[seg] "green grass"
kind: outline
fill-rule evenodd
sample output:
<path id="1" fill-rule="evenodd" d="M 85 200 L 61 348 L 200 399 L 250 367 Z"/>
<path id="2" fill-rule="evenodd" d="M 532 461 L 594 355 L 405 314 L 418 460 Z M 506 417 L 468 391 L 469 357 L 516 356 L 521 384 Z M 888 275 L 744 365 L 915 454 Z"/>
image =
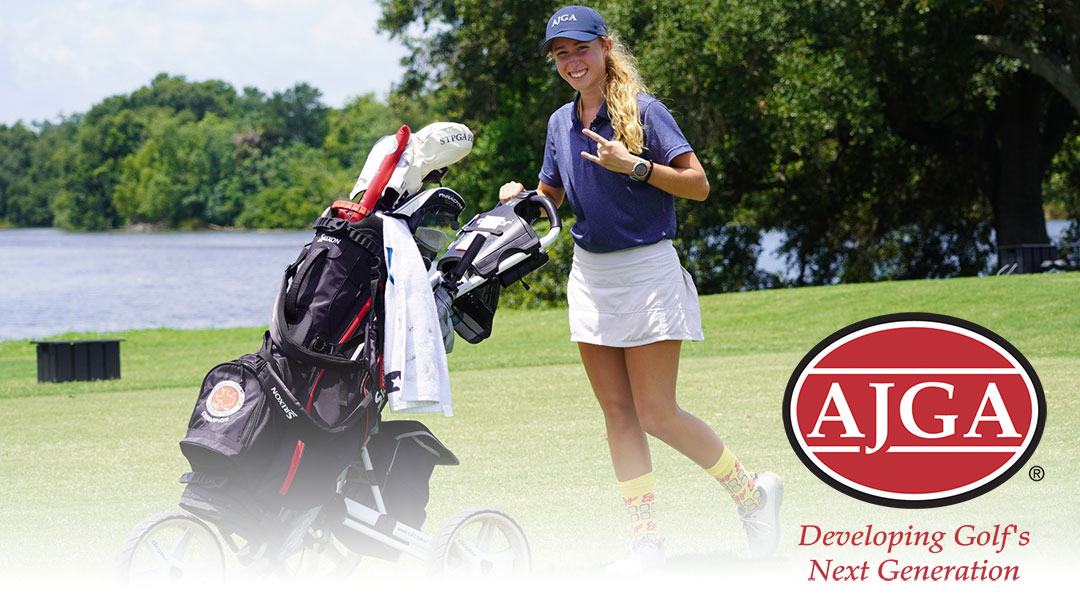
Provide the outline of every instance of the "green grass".
<path id="1" fill-rule="evenodd" d="M 1080 494 L 1080 274 L 1070 274 L 901 282 L 726 294 L 702 298 L 706 341 L 684 346 L 679 388 L 680 405 L 712 425 L 751 470 L 775 470 L 785 481 L 784 541 L 771 567 L 805 579 L 806 550 L 796 546 L 800 523 L 851 529 L 869 524 L 881 528 L 985 526 L 1014 523 L 1032 531 L 1031 549 L 1015 558 L 1071 556 L 1080 537 L 1076 500 Z M 1032 362 L 1048 396 L 1048 424 L 1032 462 L 1047 470 L 1047 480 L 1035 484 L 1022 471 L 995 491 L 960 505 L 918 512 L 875 507 L 838 494 L 806 470 L 789 447 L 781 420 L 781 402 L 788 377 L 804 354 L 819 341 L 847 324 L 872 316 L 908 310 L 953 315 L 978 323 L 1009 340 Z M 186 463 L 177 448 L 204 374 L 213 364 L 259 348 L 262 328 L 200 331 L 153 330 L 109 335 L 121 338 L 122 379 L 109 382 L 37 384 L 34 346 L 22 341 L 0 343 L 0 571 L 6 580 L 60 569 L 74 576 L 98 577 L 110 573 L 115 551 L 127 530 L 146 515 L 174 509 Z M 625 530 L 603 432 L 602 417 L 568 334 L 565 310 L 523 311 L 499 311 L 493 338 L 476 346 L 460 341 L 450 359 L 456 416 L 420 418 L 460 457 L 462 465 L 436 470 L 425 529 L 429 534 L 458 509 L 481 505 L 501 508 L 515 517 L 530 536 L 537 572 L 554 575 L 590 574 L 624 550 Z M 702 471 L 665 445 L 652 441 L 662 524 L 671 563 L 702 573 L 739 564 L 745 538 L 728 501 Z M 368 564 L 359 576 L 417 572 L 419 564 L 405 557 L 399 565 Z"/>

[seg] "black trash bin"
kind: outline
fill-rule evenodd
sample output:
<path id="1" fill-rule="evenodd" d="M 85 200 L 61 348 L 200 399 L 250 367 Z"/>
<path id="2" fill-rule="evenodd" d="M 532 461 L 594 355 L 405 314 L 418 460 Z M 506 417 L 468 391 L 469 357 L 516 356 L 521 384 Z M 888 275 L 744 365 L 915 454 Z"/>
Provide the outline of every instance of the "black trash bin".
<path id="1" fill-rule="evenodd" d="M 120 377 L 119 343 L 124 339 L 106 339 L 102 340 L 74 340 L 32 341 L 37 345 L 38 383 L 53 382 L 84 381 L 103 379 L 114 379 Z"/>
<path id="2" fill-rule="evenodd" d="M 998 249 L 999 263 L 999 269 L 998 274 L 1015 274 L 1038 273 L 1048 269 L 1042 265 L 1047 261 L 1052 261 L 1058 259 L 1058 251 L 1056 246 L 1045 244 L 1023 244 L 1019 245 L 1001 246 Z"/>

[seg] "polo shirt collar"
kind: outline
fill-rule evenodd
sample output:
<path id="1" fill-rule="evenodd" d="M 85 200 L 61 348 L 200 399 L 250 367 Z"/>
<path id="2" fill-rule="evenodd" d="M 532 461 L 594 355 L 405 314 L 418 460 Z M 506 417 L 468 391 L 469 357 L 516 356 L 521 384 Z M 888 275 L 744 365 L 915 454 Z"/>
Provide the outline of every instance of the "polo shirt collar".
<path id="1" fill-rule="evenodd" d="M 580 92 L 576 92 L 573 102 L 571 116 L 572 116 L 571 125 L 571 130 L 574 131 L 579 132 L 585 127 L 582 123 L 578 114 L 578 110 L 580 99 Z M 608 114 L 606 99 L 605 98 L 597 114 L 597 119 L 601 118 L 606 121 L 610 122 L 610 118 Z"/>

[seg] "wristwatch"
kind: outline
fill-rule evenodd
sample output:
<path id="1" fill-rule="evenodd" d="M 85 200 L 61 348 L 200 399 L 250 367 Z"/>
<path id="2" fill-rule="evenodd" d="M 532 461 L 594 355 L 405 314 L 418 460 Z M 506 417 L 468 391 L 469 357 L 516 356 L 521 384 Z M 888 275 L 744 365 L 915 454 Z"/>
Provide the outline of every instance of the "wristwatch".
<path id="1" fill-rule="evenodd" d="M 630 177 L 636 181 L 641 182 L 646 182 L 651 174 L 653 165 L 652 162 L 644 159 L 638 159 L 631 171 Z"/>

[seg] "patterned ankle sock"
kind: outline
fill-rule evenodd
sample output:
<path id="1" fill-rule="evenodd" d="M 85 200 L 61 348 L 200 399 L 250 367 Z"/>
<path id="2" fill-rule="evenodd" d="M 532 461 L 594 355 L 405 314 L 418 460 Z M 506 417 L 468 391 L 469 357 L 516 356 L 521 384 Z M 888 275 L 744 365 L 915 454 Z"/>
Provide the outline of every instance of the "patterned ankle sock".
<path id="1" fill-rule="evenodd" d="M 624 500 L 624 504 L 630 517 L 634 540 L 645 539 L 651 542 L 657 542 L 657 530 L 655 504 L 655 497 L 653 473 L 649 473 L 627 481 L 618 483 L 619 490 Z"/>
<path id="2" fill-rule="evenodd" d="M 732 452 L 725 447 L 718 462 L 705 471 L 725 487 L 741 511 L 746 512 L 758 507 L 760 494 L 756 488 L 754 479 L 747 474 L 738 460 Z"/>

